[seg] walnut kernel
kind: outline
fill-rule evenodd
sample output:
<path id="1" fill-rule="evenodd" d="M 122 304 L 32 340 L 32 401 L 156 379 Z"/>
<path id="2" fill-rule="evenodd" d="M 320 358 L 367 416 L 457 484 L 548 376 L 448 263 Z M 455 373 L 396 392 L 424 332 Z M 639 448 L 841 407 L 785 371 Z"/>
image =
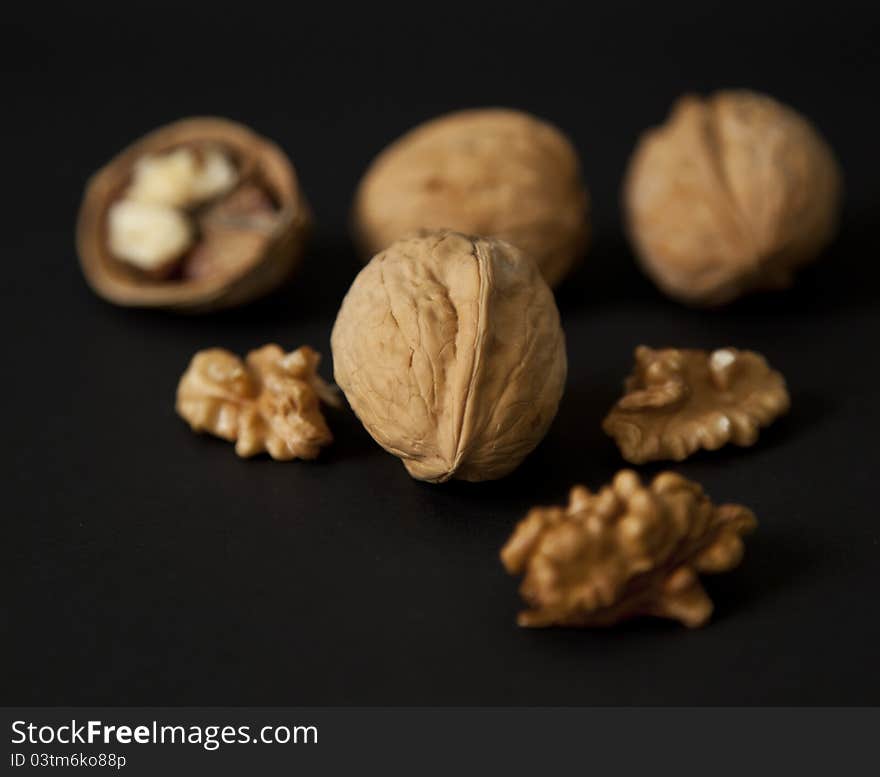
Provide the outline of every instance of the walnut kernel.
<path id="1" fill-rule="evenodd" d="M 441 232 L 396 242 L 372 259 L 356 278 L 342 304 L 331 336 L 335 377 L 363 425 L 381 446 L 402 459 L 409 474 L 418 479 L 439 483 L 453 477 L 477 481 L 502 477 L 512 471 L 543 437 L 555 415 L 564 386 L 567 366 L 563 334 L 553 296 L 533 262 L 512 245 L 497 240 L 473 238 L 452 232 Z"/>
<path id="2" fill-rule="evenodd" d="M 509 573 L 523 575 L 520 593 L 530 608 L 518 614 L 518 624 L 525 627 L 564 626 L 608 626 L 634 616 L 653 616 L 675 619 L 689 627 L 699 627 L 709 620 L 713 606 L 696 575 L 725 571 L 737 566 L 744 554 L 741 536 L 757 526 L 753 513 L 743 506 L 730 504 L 714 506 L 698 484 L 669 471 L 660 474 L 646 487 L 635 473 L 625 469 L 595 494 L 582 486 L 573 487 L 567 507 L 536 507 L 521 521 L 502 550 L 500 559 Z"/>
<path id="3" fill-rule="evenodd" d="M 112 205 L 108 214 L 108 239 L 110 248 L 115 257 L 158 279 L 166 277 L 176 270 L 195 239 L 196 229 L 187 210 L 226 193 L 238 183 L 238 172 L 226 152 L 214 146 L 184 146 L 159 154 L 147 154 L 135 162 L 132 182 L 119 200 Z M 223 237 L 209 241 L 200 239 L 194 254 L 197 270 L 191 269 L 192 260 L 183 262 L 183 276 L 189 278 L 210 275 L 218 270 L 214 257 L 220 252 L 221 259 L 231 252 L 222 252 Z M 243 255 L 237 244 L 232 247 L 235 257 Z M 243 260 L 252 261 L 253 256 L 245 255 Z"/>
<path id="4" fill-rule="evenodd" d="M 278 345 L 267 345 L 249 353 L 244 361 L 224 349 L 210 349 L 197 352 L 177 387 L 176 411 L 197 432 L 205 431 L 227 440 L 236 442 L 235 451 L 240 457 L 249 457 L 265 451 L 278 460 L 315 458 L 322 447 L 333 441 L 320 409 L 320 401 L 333 405 L 339 404 L 335 392 L 316 374 L 320 356 L 306 345 L 286 355 Z"/>
<path id="5" fill-rule="evenodd" d="M 635 370 L 625 381 L 625 394 L 615 405 L 603 423 L 603 429 L 614 438 L 626 460 L 635 463 L 666 459 L 681 461 L 699 449 L 714 450 L 729 442 L 742 446 L 750 446 L 757 441 L 760 427 L 766 426 L 789 409 L 790 401 L 785 382 L 781 374 L 771 369 L 764 358 L 755 352 L 726 348 L 711 352 L 687 349 L 652 349 L 641 345 L 635 352 Z"/>
<path id="6" fill-rule="evenodd" d="M 212 145 L 191 147 L 182 147 L 158 154 L 146 154 L 135 163 L 132 183 L 123 195 L 126 199 L 178 208 L 188 208 L 217 197 L 230 191 L 238 183 L 238 172 L 233 162 L 222 148 Z"/>
<path id="7" fill-rule="evenodd" d="M 162 277 L 173 271 L 179 260 L 190 247 L 193 241 L 192 229 L 185 215 L 175 208 L 159 204 L 126 199 L 115 202 L 108 212 L 108 241 L 114 255 L 154 277 Z"/>
<path id="8" fill-rule="evenodd" d="M 667 295 L 694 305 L 720 305 L 752 290 L 783 288 L 792 283 L 796 269 L 817 257 L 835 233 L 841 198 L 841 175 L 831 149 L 812 125 L 794 110 L 766 96 L 748 91 L 723 91 L 706 98 L 685 96 L 676 103 L 667 122 L 643 135 L 631 159 L 624 188 L 624 201 L 631 240 L 645 270 Z"/>

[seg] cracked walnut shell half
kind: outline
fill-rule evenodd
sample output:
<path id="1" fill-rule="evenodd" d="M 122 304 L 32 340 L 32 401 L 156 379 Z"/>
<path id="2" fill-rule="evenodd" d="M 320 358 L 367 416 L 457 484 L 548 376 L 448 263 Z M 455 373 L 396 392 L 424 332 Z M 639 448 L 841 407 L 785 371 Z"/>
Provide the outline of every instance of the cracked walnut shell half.
<path id="1" fill-rule="evenodd" d="M 582 486 L 573 487 L 567 507 L 536 507 L 521 521 L 500 553 L 508 573 L 523 576 L 520 592 L 529 608 L 518 615 L 518 624 L 525 627 L 566 626 L 609 626 L 634 616 L 653 616 L 674 619 L 691 628 L 706 624 L 714 606 L 699 581 L 698 574 L 726 571 L 738 565 L 745 550 L 740 536 L 756 528 L 756 518 L 748 508 L 735 504 L 714 505 L 698 484 L 669 471 L 660 474 L 646 487 L 633 471 L 624 470 L 595 494 Z"/>
<path id="2" fill-rule="evenodd" d="M 547 283 L 555 287 L 581 258 L 587 246 L 589 229 L 589 201 L 576 150 L 562 132 L 550 124 L 524 112 L 509 109 L 489 108 L 454 112 L 419 125 L 388 146 L 374 160 L 358 186 L 353 211 L 355 232 L 366 256 L 370 257 L 395 241 L 423 231 L 447 229 L 469 234 L 500 238 L 515 245 L 537 263 Z"/>
<path id="3" fill-rule="evenodd" d="M 125 306 L 165 308 L 189 312 L 205 312 L 244 304 L 271 291 L 288 277 L 300 260 L 312 218 L 290 160 L 279 147 L 240 124 L 222 118 L 189 118 L 161 127 L 137 141 L 102 168 L 88 182 L 78 217 L 77 244 L 81 267 L 91 289 L 110 302 Z"/>
<path id="4" fill-rule="evenodd" d="M 197 432 L 206 431 L 225 440 L 236 442 L 235 450 L 240 457 L 250 457 L 265 451 L 276 460 L 314 459 L 322 448 L 333 440 L 320 409 L 320 401 L 336 406 L 339 400 L 334 390 L 316 374 L 320 356 L 307 345 L 286 354 L 278 345 L 267 345 L 249 353 L 244 360 L 224 349 L 209 349 L 196 353 L 177 388 L 176 411 Z"/>
<path id="5" fill-rule="evenodd" d="M 567 366 L 564 339 L 553 295 L 532 261 L 511 245 L 498 240 L 472 238 L 449 231 L 395 242 L 362 269 L 345 297 L 334 326 L 331 340 L 336 380 L 364 427 L 383 448 L 401 458 L 411 477 L 437 483 L 453 478 L 475 481 L 499 478 L 511 472 L 542 439 L 555 415 L 564 387 Z"/>
<path id="6" fill-rule="evenodd" d="M 796 270 L 818 256 L 836 231 L 842 191 L 840 170 L 829 146 L 812 125 L 797 112 L 767 96 L 745 90 L 718 92 L 708 97 L 686 96 L 677 101 L 665 123 L 642 136 L 628 166 L 623 197 L 630 236 L 644 269 L 667 295 L 692 305 L 721 305 L 753 290 L 785 288 L 792 283 Z"/>
<path id="7" fill-rule="evenodd" d="M 755 352 L 726 348 L 711 352 L 688 349 L 653 349 L 640 345 L 635 352 L 635 370 L 625 381 L 625 394 L 615 405 L 602 424 L 605 432 L 615 439 L 624 458 L 633 464 L 665 459 L 681 461 L 699 449 L 714 450 L 729 442 L 742 446 L 750 446 L 757 441 L 760 428 L 766 426 L 789 409 L 790 401 L 784 378 L 769 366 L 763 357 Z"/>

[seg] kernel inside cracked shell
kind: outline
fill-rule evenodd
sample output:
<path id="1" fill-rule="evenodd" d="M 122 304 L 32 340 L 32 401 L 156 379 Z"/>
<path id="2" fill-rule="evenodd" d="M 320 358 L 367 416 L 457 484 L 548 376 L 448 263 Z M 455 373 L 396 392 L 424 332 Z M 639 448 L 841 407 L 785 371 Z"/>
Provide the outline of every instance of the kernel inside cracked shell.
<path id="1" fill-rule="evenodd" d="M 198 313 L 241 305 L 272 290 L 289 277 L 301 258 L 311 223 L 311 214 L 291 162 L 279 147 L 241 124 L 217 117 L 183 119 L 150 132 L 120 153 L 92 176 L 86 187 L 77 222 L 77 245 L 81 268 L 90 286 L 99 295 L 116 305 L 161 308 Z"/>
<path id="2" fill-rule="evenodd" d="M 144 282 L 178 283 L 205 279 L 215 275 L 234 274 L 259 260 L 278 222 L 278 207 L 271 194 L 254 175 L 246 160 L 241 159 L 234 149 L 213 143 L 191 142 L 162 152 L 141 156 L 133 166 L 129 180 L 108 212 L 108 242 L 112 256 Z M 127 229 L 120 226 L 119 214 L 129 214 Z"/>

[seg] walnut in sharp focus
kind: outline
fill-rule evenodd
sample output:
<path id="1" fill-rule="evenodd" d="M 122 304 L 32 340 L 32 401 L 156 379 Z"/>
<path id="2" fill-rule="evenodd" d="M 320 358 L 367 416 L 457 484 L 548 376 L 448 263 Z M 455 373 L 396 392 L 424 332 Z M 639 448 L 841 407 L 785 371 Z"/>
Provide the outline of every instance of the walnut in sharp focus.
<path id="1" fill-rule="evenodd" d="M 689 627 L 702 626 L 710 617 L 713 606 L 696 575 L 725 571 L 737 566 L 743 554 L 741 535 L 753 530 L 757 523 L 751 510 L 734 504 L 715 506 L 697 484 L 669 471 L 659 475 L 646 487 L 635 473 L 626 469 L 618 473 L 612 483 L 594 494 L 581 485 L 572 489 L 568 507 L 536 507 L 522 520 L 500 553 L 507 572 L 524 576 L 519 592 L 530 608 L 518 614 L 518 624 L 525 627 L 562 626 L 608 626 L 633 616 L 653 616 L 675 619 Z"/>
<path id="2" fill-rule="evenodd" d="M 354 206 L 354 228 L 368 258 L 395 241 L 423 230 L 453 229 L 468 234 L 497 237 L 516 245 L 538 264 L 548 284 L 556 285 L 585 252 L 588 234 L 588 196 L 582 179 L 577 154 L 568 139 L 555 127 L 523 112 L 503 109 L 480 109 L 452 113 L 420 125 L 387 147 L 373 162 L 359 185 Z"/>
<path id="3" fill-rule="evenodd" d="M 199 312 L 242 304 L 271 290 L 287 277 L 300 259 L 311 218 L 291 163 L 278 147 L 243 126 L 223 119 L 198 118 L 179 121 L 148 134 L 101 169 L 88 184 L 79 217 L 77 240 L 82 268 L 91 287 L 104 298 L 121 305 L 160 307 Z"/>
<path id="4" fill-rule="evenodd" d="M 534 264 L 512 245 L 496 240 L 473 238 L 452 232 L 441 232 L 397 242 L 379 254 L 359 273 L 343 302 L 331 336 L 335 377 L 363 425 L 380 445 L 401 459 L 412 477 L 437 483 L 453 478 L 476 481 L 502 477 L 514 469 L 543 437 L 555 415 L 567 374 L 564 338 L 553 296 Z"/>
<path id="5" fill-rule="evenodd" d="M 205 431 L 235 443 L 238 456 L 249 457 L 265 451 L 278 460 L 315 458 L 322 447 L 332 442 L 332 436 L 321 413 L 320 401 L 336 406 L 338 399 L 334 391 L 316 374 L 320 356 L 307 345 L 286 354 L 278 345 L 267 345 L 248 354 L 245 361 L 224 349 L 208 349 L 197 353 L 182 377 L 177 390 L 176 411 L 196 432 Z"/>
<path id="6" fill-rule="evenodd" d="M 721 91 L 707 98 L 687 96 L 677 101 L 667 122 L 643 135 L 630 162 L 624 189 L 624 201 L 630 235 L 643 267 L 666 294 L 693 305 L 719 305 L 750 291 L 788 287 L 799 267 L 817 257 L 836 231 L 842 189 L 839 169 L 831 149 L 811 124 L 794 110 L 766 96 L 748 91 Z"/>
<path id="7" fill-rule="evenodd" d="M 714 450 L 729 442 L 743 447 L 756 443 L 760 427 L 766 426 L 789 409 L 790 401 L 784 379 L 780 373 L 771 369 L 764 358 L 755 352 L 726 348 L 713 351 L 682 349 L 652 349 L 641 345 L 635 352 L 635 370 L 625 381 L 625 394 L 615 405 L 603 423 L 603 429 L 614 438 L 627 462 L 638 463 L 663 459 L 682 460 L 701 448 Z"/>

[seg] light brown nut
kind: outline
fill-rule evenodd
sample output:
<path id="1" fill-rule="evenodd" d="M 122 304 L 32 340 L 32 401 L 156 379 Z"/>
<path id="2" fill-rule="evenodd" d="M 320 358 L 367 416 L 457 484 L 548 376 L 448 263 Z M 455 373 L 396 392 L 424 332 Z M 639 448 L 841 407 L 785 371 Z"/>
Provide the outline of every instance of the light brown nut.
<path id="1" fill-rule="evenodd" d="M 182 377 L 177 390 L 176 411 L 196 432 L 206 432 L 236 443 L 235 450 L 240 457 L 248 457 L 267 451 L 275 460 L 314 459 L 322 448 L 333 440 L 320 409 L 320 401 L 338 405 L 336 393 L 316 374 L 320 356 L 306 345 L 286 354 L 278 345 L 267 345 L 249 353 L 244 361 L 224 349 L 208 349 L 197 353 Z"/>
<path id="2" fill-rule="evenodd" d="M 714 608 L 696 574 L 726 571 L 738 565 L 744 552 L 741 536 L 757 526 L 753 512 L 737 504 L 714 506 L 699 485 L 668 471 L 657 476 L 649 486 L 643 486 L 635 472 L 623 470 L 595 495 L 581 485 L 572 489 L 568 507 L 535 507 L 517 527 L 501 552 L 501 561 L 510 574 L 523 576 L 520 592 L 529 608 L 517 616 L 520 627 L 568 626 L 609 626 L 634 616 L 654 616 L 674 619 L 691 628 L 706 624 Z"/>
<path id="3" fill-rule="evenodd" d="M 681 461 L 699 449 L 714 450 L 729 442 L 742 446 L 750 446 L 757 441 L 760 428 L 766 426 L 789 409 L 790 400 L 784 379 L 780 373 L 771 369 L 764 358 L 755 352 L 726 348 L 711 352 L 687 349 L 653 349 L 640 345 L 635 352 L 635 369 L 624 383 L 625 393 L 602 423 L 604 431 L 615 439 L 624 458 L 633 464 L 665 459 Z"/>
<path id="4" fill-rule="evenodd" d="M 553 295 L 535 267 L 518 249 L 501 241 L 468 237 L 454 232 L 442 232 L 397 242 L 375 257 L 358 275 L 342 303 L 332 334 L 335 378 L 363 425 L 383 448 L 401 458 L 408 472 L 416 478 L 437 483 L 454 478 L 474 481 L 499 478 L 511 472 L 543 437 L 555 415 L 563 391 L 567 367 L 564 339 Z"/>
<path id="5" fill-rule="evenodd" d="M 96 293 L 115 304 L 142 307 L 158 307 L 190 312 L 204 312 L 241 305 L 271 291 L 286 279 L 300 262 L 312 217 L 289 158 L 276 146 L 240 124 L 217 118 L 192 118 L 169 124 L 138 140 L 95 174 L 88 183 L 78 217 L 77 244 L 83 275 Z M 258 189 L 272 217 L 239 221 L 224 232 L 208 227 L 217 210 L 246 208 L 247 193 Z M 113 214 L 133 215 L 139 218 L 114 224 Z M 180 220 L 186 220 L 189 230 L 181 229 Z M 154 227 L 143 226 L 149 216 Z"/>
<path id="6" fill-rule="evenodd" d="M 747 91 L 723 91 L 706 98 L 687 96 L 678 101 L 664 124 L 647 132 L 640 140 L 629 165 L 624 188 L 624 201 L 630 237 L 644 269 L 665 293 L 687 304 L 720 305 L 753 290 L 784 288 L 792 283 L 796 269 L 817 257 L 836 231 L 842 191 L 840 173 L 832 151 L 812 125 L 798 113 L 767 96 Z"/>
<path id="7" fill-rule="evenodd" d="M 401 238 L 410 236 L 421 230 L 453 229 L 468 234 L 498 237 L 516 245 L 538 264 L 548 284 L 556 285 L 585 252 L 588 235 L 588 196 L 582 180 L 578 156 L 568 139 L 555 127 L 523 112 L 503 109 L 480 109 L 451 113 L 420 125 L 387 147 L 373 162 L 359 185 L 354 206 L 354 227 L 367 258 Z"/>

